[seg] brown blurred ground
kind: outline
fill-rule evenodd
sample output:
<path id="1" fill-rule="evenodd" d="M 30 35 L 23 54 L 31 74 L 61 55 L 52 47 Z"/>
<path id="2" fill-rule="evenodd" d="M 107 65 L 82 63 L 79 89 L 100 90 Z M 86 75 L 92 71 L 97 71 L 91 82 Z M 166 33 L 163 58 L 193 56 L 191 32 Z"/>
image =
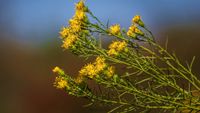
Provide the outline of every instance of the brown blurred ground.
<path id="1" fill-rule="evenodd" d="M 68 72 L 74 74 L 75 70 L 79 69 L 81 64 L 81 60 L 72 55 L 67 53 L 68 52 L 63 52 L 59 45 L 56 45 L 50 42 L 47 46 L 36 48 L 32 48 L 27 45 L 22 44 L 6 39 L 6 37 L 1 37 L 0 40 L 0 84 L 0 113 L 67 113 L 71 113 L 84 112 L 88 113 L 93 111 L 92 108 L 83 108 L 82 106 L 88 103 L 81 99 L 80 99 L 66 95 L 63 91 L 55 89 L 52 84 L 54 80 L 55 76 L 51 71 L 53 67 L 57 65 L 63 68 Z"/>

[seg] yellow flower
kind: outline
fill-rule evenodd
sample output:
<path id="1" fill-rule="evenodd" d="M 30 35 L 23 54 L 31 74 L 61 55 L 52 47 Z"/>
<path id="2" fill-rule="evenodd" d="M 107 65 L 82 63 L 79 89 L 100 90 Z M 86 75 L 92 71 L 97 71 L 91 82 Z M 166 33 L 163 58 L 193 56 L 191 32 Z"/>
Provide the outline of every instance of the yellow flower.
<path id="1" fill-rule="evenodd" d="M 132 22 L 135 23 L 139 23 L 139 22 L 141 19 L 142 18 L 138 15 L 137 15 L 133 17 Z"/>
<path id="2" fill-rule="evenodd" d="M 142 31 L 137 28 L 135 29 L 135 33 L 143 36 L 144 34 Z"/>
<path id="3" fill-rule="evenodd" d="M 120 33 L 120 25 L 118 24 L 114 24 L 116 25 L 110 26 L 109 31 L 111 34 L 115 35 L 119 35 Z"/>
<path id="4" fill-rule="evenodd" d="M 96 64 L 101 64 L 105 62 L 105 58 L 100 56 L 99 55 L 96 59 Z"/>
<path id="5" fill-rule="evenodd" d="M 127 36 L 131 37 L 136 38 L 136 34 L 130 30 L 127 31 Z"/>
<path id="6" fill-rule="evenodd" d="M 65 38 L 69 35 L 70 31 L 71 30 L 67 27 L 63 27 L 61 31 L 60 30 L 60 34 L 61 38 Z"/>
<path id="7" fill-rule="evenodd" d="M 83 20 L 87 18 L 85 12 L 81 11 L 76 11 L 75 16 L 78 20 Z"/>
<path id="8" fill-rule="evenodd" d="M 94 63 L 90 63 L 83 67 L 79 72 L 79 76 L 83 77 L 84 76 L 88 77 L 89 78 L 94 78 L 95 76 L 96 75 L 106 67 L 105 58 L 104 58 L 100 56 L 98 57 L 97 57 Z"/>
<path id="9" fill-rule="evenodd" d="M 80 75 L 75 79 L 75 82 L 78 84 L 82 83 L 84 78 Z"/>
<path id="10" fill-rule="evenodd" d="M 136 36 L 135 31 L 136 27 L 137 26 L 133 25 L 131 27 L 130 25 L 128 32 L 127 31 L 127 36 L 133 37 L 134 36 L 135 36 L 134 39 Z"/>
<path id="11" fill-rule="evenodd" d="M 119 43 L 121 42 L 119 41 L 115 41 L 113 42 L 109 45 L 109 49 L 116 49 L 117 48 Z"/>
<path id="12" fill-rule="evenodd" d="M 94 62 L 95 66 L 97 73 L 98 73 L 104 69 L 106 67 L 105 58 L 104 58 L 100 56 L 96 58 L 96 62 L 95 63 Z"/>
<path id="13" fill-rule="evenodd" d="M 74 5 L 76 6 L 75 9 L 79 11 L 87 12 L 88 10 L 83 1 L 84 0 L 80 0 L 77 4 Z"/>
<path id="14" fill-rule="evenodd" d="M 120 42 L 119 43 L 119 44 L 116 49 L 118 51 L 120 51 L 124 49 L 127 45 L 128 44 L 124 41 Z"/>
<path id="15" fill-rule="evenodd" d="M 56 78 L 54 84 L 55 87 L 59 89 L 69 88 L 68 84 L 64 77 L 59 77 L 61 76 L 57 77 Z"/>
<path id="16" fill-rule="evenodd" d="M 113 66 L 109 66 L 111 67 L 108 67 L 107 71 L 107 75 L 109 78 L 113 76 L 114 74 L 115 68 Z"/>
<path id="17" fill-rule="evenodd" d="M 116 55 L 118 55 L 118 53 L 115 49 L 111 49 L 107 52 L 109 56 Z"/>
<path id="18" fill-rule="evenodd" d="M 63 75 L 64 73 L 64 71 L 58 67 L 56 66 L 52 71 L 55 73 L 59 73 L 57 74 Z"/>
<path id="19" fill-rule="evenodd" d="M 127 48 L 127 43 L 124 41 L 116 41 L 112 42 L 109 46 L 109 51 L 107 52 L 109 56 L 110 55 L 117 55 L 118 53 L 119 52 L 125 49 L 126 46 Z"/>
<path id="20" fill-rule="evenodd" d="M 60 68 L 56 66 L 52 71 L 55 73 L 59 72 L 60 71 L 62 70 Z"/>
<path id="21" fill-rule="evenodd" d="M 128 31 L 127 32 L 127 36 L 131 37 L 136 38 L 136 34 L 141 35 L 143 36 L 144 34 L 141 30 L 140 31 L 136 25 L 131 25 L 133 26 L 130 26 Z"/>
<path id="22" fill-rule="evenodd" d="M 77 32 L 76 33 L 81 31 L 81 27 L 82 21 L 81 23 L 78 19 L 74 18 L 69 20 L 69 24 L 71 28 L 72 33 L 73 32 Z"/>
<path id="23" fill-rule="evenodd" d="M 138 27 L 135 25 L 133 25 L 129 27 L 129 30 L 135 32 L 135 29 Z"/>
<path id="24" fill-rule="evenodd" d="M 132 22 L 133 23 L 135 23 L 141 26 L 142 27 L 144 27 L 144 25 L 143 21 L 142 21 L 140 16 L 138 15 L 137 15 L 133 17 Z"/>
<path id="25" fill-rule="evenodd" d="M 106 66 L 106 64 L 104 63 L 100 64 L 95 65 L 95 66 L 97 73 L 98 73 L 103 70 Z"/>
<path id="26" fill-rule="evenodd" d="M 72 34 L 71 34 L 65 39 L 64 39 L 62 47 L 66 49 L 67 49 L 72 46 L 77 39 L 77 36 Z"/>
<path id="27" fill-rule="evenodd" d="M 96 76 L 97 73 L 94 65 L 90 63 L 90 64 L 87 65 L 82 68 L 79 72 L 80 75 L 83 76 L 81 75 L 86 76 L 90 78 L 93 78 L 95 74 Z"/>
<path id="28" fill-rule="evenodd" d="M 114 49 L 118 51 L 120 51 L 124 49 L 127 45 L 128 44 L 124 41 L 116 41 L 112 42 L 109 46 L 109 49 Z"/>

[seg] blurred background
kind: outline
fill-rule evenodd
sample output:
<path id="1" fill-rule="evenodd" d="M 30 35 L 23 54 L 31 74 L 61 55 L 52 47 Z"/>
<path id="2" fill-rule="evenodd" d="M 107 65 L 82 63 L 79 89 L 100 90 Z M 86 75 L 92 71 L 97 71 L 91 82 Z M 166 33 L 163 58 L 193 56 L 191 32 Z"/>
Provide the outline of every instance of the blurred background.
<path id="1" fill-rule="evenodd" d="M 78 0 L 1 0 L 0 3 L 0 113 L 77 113 L 81 111 L 83 113 L 94 113 L 94 111 L 98 111 L 102 113 L 102 109 L 92 108 L 83 108 L 83 105 L 88 103 L 83 99 L 69 96 L 62 91 L 54 88 L 52 84 L 54 80 L 55 76 L 52 72 L 52 68 L 55 66 L 60 66 L 68 73 L 75 76 L 83 63 L 80 58 L 73 55 L 67 51 L 65 51 L 60 47 L 61 43 L 58 33 L 61 27 L 66 25 L 68 20 L 73 16 L 74 10 L 74 3 Z M 141 15 L 143 20 L 149 28 L 155 35 L 157 40 L 163 45 L 167 38 L 169 41 L 169 47 L 171 52 L 176 52 L 177 56 L 183 60 L 191 61 L 192 57 L 196 55 L 196 61 L 194 65 L 194 72 L 199 75 L 200 71 L 199 69 L 200 63 L 200 55 L 199 51 L 200 47 L 200 1 L 196 0 L 156 0 L 142 0 L 87 0 L 86 3 L 96 16 L 105 23 L 109 18 L 110 24 L 119 23 L 127 29 L 130 24 L 132 17 L 137 14 Z"/>

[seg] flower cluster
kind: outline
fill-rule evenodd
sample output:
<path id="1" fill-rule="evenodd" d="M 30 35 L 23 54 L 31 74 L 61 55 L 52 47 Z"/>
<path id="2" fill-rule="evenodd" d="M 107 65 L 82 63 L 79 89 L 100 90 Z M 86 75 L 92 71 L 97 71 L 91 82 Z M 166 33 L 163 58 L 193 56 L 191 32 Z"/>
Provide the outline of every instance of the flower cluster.
<path id="1" fill-rule="evenodd" d="M 109 31 L 110 34 L 115 35 L 120 35 L 121 34 L 120 29 L 120 25 L 119 24 L 115 24 L 115 25 L 110 26 Z"/>
<path id="2" fill-rule="evenodd" d="M 116 41 L 112 42 L 109 46 L 109 49 L 107 53 L 108 53 L 109 56 L 116 55 L 118 55 L 119 52 L 123 50 L 125 50 L 126 46 L 127 48 L 127 43 L 124 41 Z"/>
<path id="3" fill-rule="evenodd" d="M 67 80 L 66 81 L 64 77 L 59 76 L 57 77 L 56 78 L 54 84 L 55 87 L 59 89 L 62 89 L 67 88 L 68 89 L 69 88 Z"/>
<path id="4" fill-rule="evenodd" d="M 132 24 L 129 28 L 127 32 L 127 36 L 135 38 L 136 38 L 138 34 L 139 35 L 143 36 L 145 34 L 137 27 L 136 23 L 137 24 L 142 27 L 144 26 L 143 22 L 141 21 L 143 20 L 141 20 L 139 15 L 136 15 L 132 20 Z"/>
<path id="5" fill-rule="evenodd" d="M 85 66 L 79 71 L 79 76 L 81 76 L 77 78 L 79 79 L 84 77 L 82 76 L 85 76 L 89 78 L 94 78 L 95 76 L 96 75 L 100 72 L 106 67 L 105 58 L 101 57 L 97 57 L 94 63 L 90 63 Z"/>
<path id="6" fill-rule="evenodd" d="M 56 77 L 54 84 L 55 87 L 59 89 L 69 88 L 67 80 L 63 77 L 61 77 L 65 74 L 63 70 L 56 66 L 52 71 L 55 73 L 56 73 L 60 76 Z"/>
<path id="7" fill-rule="evenodd" d="M 78 76 L 75 80 L 76 84 L 77 82 L 78 84 L 83 82 L 85 78 L 88 78 L 93 79 L 101 73 L 101 75 L 102 73 L 101 77 L 103 77 L 102 74 L 103 75 L 105 75 L 104 77 L 109 78 L 110 78 L 114 75 L 115 71 L 115 70 L 114 66 L 108 66 L 105 62 L 105 58 L 100 56 L 96 58 L 95 62 L 91 63 L 90 63 L 85 66 L 79 71 L 79 75 Z"/>
<path id="8" fill-rule="evenodd" d="M 136 38 L 137 35 L 139 35 L 143 36 L 145 34 L 140 30 L 139 29 L 136 25 L 131 25 L 133 26 L 130 26 L 128 31 L 127 32 L 127 36 L 131 37 Z"/>
<path id="9" fill-rule="evenodd" d="M 62 47 L 66 49 L 67 49 L 72 46 L 75 43 L 76 39 L 77 41 L 79 36 L 80 38 L 80 34 L 84 32 L 87 32 L 86 27 L 87 27 L 86 24 L 88 21 L 88 19 L 86 13 L 88 10 L 89 9 L 85 6 L 83 1 L 81 1 L 83 0 L 79 1 L 76 5 L 75 11 L 76 10 L 75 14 L 72 19 L 69 20 L 69 26 L 65 27 L 64 26 L 60 32 L 60 35 L 63 40 L 63 44 Z"/>
<path id="10" fill-rule="evenodd" d="M 107 78 L 111 78 L 114 75 L 115 69 L 113 66 L 108 66 L 105 62 L 105 58 L 101 56 L 98 56 L 95 60 L 95 62 L 91 63 L 88 64 L 83 67 L 82 68 L 79 72 L 79 75 L 74 79 L 73 79 L 75 83 L 79 84 L 83 82 L 84 80 L 84 79 L 88 78 L 93 79 L 97 76 L 102 72 L 103 75 L 106 75 Z M 57 73 L 59 76 L 55 78 L 54 86 L 59 89 L 62 89 L 67 88 L 69 90 L 71 86 L 69 86 L 68 79 L 64 79 L 66 78 L 62 75 L 65 75 L 63 70 L 58 67 L 55 67 L 53 70 L 53 72 Z"/>

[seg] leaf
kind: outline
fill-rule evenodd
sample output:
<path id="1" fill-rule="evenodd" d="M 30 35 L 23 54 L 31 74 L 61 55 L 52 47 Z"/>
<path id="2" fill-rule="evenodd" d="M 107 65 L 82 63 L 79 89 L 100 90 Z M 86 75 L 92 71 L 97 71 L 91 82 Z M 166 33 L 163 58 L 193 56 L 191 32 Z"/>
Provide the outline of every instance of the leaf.
<path id="1" fill-rule="evenodd" d="M 189 66 L 191 72 L 192 68 L 192 67 L 194 63 L 196 57 L 194 55 L 192 59 L 192 60 Z"/>
<path id="2" fill-rule="evenodd" d="M 151 80 L 153 77 L 148 77 L 150 78 L 146 78 L 136 83 L 137 84 L 135 85 L 140 84 L 147 81 Z"/>

